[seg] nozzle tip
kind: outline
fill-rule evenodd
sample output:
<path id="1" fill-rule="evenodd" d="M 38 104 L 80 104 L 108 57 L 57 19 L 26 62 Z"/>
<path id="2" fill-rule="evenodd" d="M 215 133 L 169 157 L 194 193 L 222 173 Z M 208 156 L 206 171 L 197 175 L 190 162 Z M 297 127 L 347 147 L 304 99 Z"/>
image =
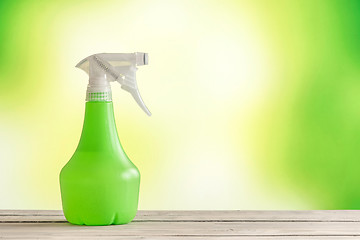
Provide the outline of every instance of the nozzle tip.
<path id="1" fill-rule="evenodd" d="M 148 65 L 148 53 L 137 52 L 135 53 L 136 55 L 136 65 L 140 66 L 143 65 Z"/>
<path id="2" fill-rule="evenodd" d="M 148 53 L 144 53 L 144 65 L 148 65 Z"/>

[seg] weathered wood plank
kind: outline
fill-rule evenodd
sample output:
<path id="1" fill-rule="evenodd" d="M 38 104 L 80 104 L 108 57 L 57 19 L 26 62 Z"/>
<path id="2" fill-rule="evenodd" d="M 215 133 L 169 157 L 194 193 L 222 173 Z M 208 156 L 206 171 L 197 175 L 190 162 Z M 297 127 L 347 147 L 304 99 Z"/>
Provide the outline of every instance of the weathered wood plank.
<path id="1" fill-rule="evenodd" d="M 11 239 L 128 239 L 168 239 L 172 240 L 179 239 L 195 239 L 199 240 L 206 239 L 260 239 L 264 240 L 307 239 L 312 240 L 337 239 L 341 240 L 360 239 L 360 211 L 354 210 L 306 211 L 139 211 L 134 221 L 128 225 L 106 226 L 78 226 L 67 223 L 61 211 L 53 210 L 0 210 L 0 238 Z"/>
<path id="2" fill-rule="evenodd" d="M 161 221 L 159 222 L 170 221 L 178 222 L 185 221 L 194 222 L 201 221 L 228 222 L 259 221 L 264 222 L 268 221 L 273 222 L 291 221 L 296 222 L 360 222 L 360 210 L 328 210 L 322 211 L 319 210 L 315 211 L 139 211 L 133 222 L 150 221 Z M 58 210 L 0 210 L 0 222 L 64 222 L 65 220 L 62 211 Z"/>
<path id="3" fill-rule="evenodd" d="M 360 238 L 357 236 L 321 236 L 323 237 L 315 236 L 125 236 L 121 237 L 113 236 L 77 236 L 76 239 L 111 239 L 142 240 L 178 240 L 182 239 L 191 240 L 205 240 L 210 239 L 210 240 L 214 239 L 219 240 L 357 240 Z M 26 235 L 22 236 L 6 237 L 6 239 L 75 239 L 71 236 L 63 236 L 59 237 L 55 236 L 50 236 L 52 237 L 46 235 L 42 236 L 33 236 Z"/>
<path id="4" fill-rule="evenodd" d="M 149 220 L 153 221 L 157 220 L 162 221 L 272 221 L 270 222 L 279 221 L 321 221 L 348 222 L 360 222 L 360 210 L 322 210 L 300 211 L 249 211 L 238 210 L 234 211 L 139 211 L 135 219 L 136 220 Z"/>
<path id="5" fill-rule="evenodd" d="M 40 216 L 42 215 L 34 216 L 29 215 L 27 216 L 14 216 L 11 215 L 7 216 L 0 216 L 0 224 L 3 223 L 63 223 L 67 222 L 67 221 L 63 215 L 58 215 L 54 216 L 50 215 L 46 216 Z"/>
<path id="6" fill-rule="evenodd" d="M 122 237 L 131 236 L 167 236 L 171 237 L 186 236 L 192 237 L 199 236 L 204 237 L 217 236 L 221 237 L 230 236 L 255 236 L 253 237 L 267 236 L 271 237 L 278 236 L 316 236 L 321 237 L 332 236 L 336 236 L 340 237 L 345 236 L 351 237 L 356 236 L 360 238 L 360 222 L 136 222 L 124 225 L 100 226 L 78 226 L 67 223 L 55 223 L 51 224 L 43 223 L 38 224 L 32 223 L 4 223 L 0 224 L 0 236 L 5 238 L 27 236 L 43 236 L 47 234 L 48 236 L 61 237 L 71 236 L 75 238 L 87 236 L 97 236 L 101 238 L 104 236 Z"/>
<path id="7" fill-rule="evenodd" d="M 36 216 L 49 216 L 47 215 L 56 216 L 63 215 L 63 214 L 62 210 L 0 210 L 0 216 L 29 216 L 27 215 Z"/>

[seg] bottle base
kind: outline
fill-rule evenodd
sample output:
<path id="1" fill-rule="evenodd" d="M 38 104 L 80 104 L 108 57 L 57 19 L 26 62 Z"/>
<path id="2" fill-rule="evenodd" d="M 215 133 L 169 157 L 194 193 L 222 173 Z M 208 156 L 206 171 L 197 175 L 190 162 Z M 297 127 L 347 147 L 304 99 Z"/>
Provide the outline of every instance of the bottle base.
<path id="1" fill-rule="evenodd" d="M 118 225 L 122 225 L 130 223 L 133 219 L 135 217 L 129 218 L 121 218 L 120 219 L 119 214 L 113 214 L 115 215 L 111 218 L 101 218 L 101 217 L 94 219 L 83 218 L 72 216 L 74 217 L 69 217 L 65 216 L 67 221 L 72 224 L 75 225 L 95 226 L 99 226 Z"/>

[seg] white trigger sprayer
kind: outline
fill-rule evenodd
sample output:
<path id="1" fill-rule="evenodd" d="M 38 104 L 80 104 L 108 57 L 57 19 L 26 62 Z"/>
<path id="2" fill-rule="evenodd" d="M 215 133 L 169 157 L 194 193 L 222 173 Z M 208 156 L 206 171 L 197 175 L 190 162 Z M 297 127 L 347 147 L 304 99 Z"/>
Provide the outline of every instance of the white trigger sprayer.
<path id="1" fill-rule="evenodd" d="M 89 83 L 87 88 L 86 101 L 112 101 L 110 82 L 116 81 L 120 83 L 122 89 L 130 93 L 138 104 L 147 115 L 151 116 L 151 112 L 149 111 L 141 97 L 137 86 L 136 77 L 137 66 L 148 65 L 148 53 L 135 52 L 137 53 L 105 53 L 95 54 L 88 57 L 79 62 L 76 66 L 77 67 L 85 71 L 89 76 Z"/>

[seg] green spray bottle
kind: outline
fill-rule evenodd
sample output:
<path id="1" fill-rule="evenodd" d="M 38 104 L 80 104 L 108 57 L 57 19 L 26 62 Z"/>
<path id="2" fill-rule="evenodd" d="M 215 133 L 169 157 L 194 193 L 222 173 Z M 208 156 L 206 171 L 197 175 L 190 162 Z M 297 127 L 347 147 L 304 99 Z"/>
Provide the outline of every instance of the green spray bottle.
<path id="1" fill-rule="evenodd" d="M 89 83 L 87 89 L 84 124 L 79 144 L 71 159 L 63 168 L 60 173 L 60 185 L 63 209 L 66 219 L 71 223 L 79 225 L 104 225 L 129 223 L 136 215 L 138 204 L 140 174 L 138 170 L 125 153 L 119 141 L 114 117 L 111 93 L 110 82 L 116 81 L 121 84 L 121 88 L 130 93 L 141 108 L 150 116 L 150 112 L 144 103 L 139 93 L 136 81 L 136 74 L 137 66 L 148 65 L 148 55 L 144 53 L 102 53 L 89 56 L 75 66 L 89 74 Z"/>

